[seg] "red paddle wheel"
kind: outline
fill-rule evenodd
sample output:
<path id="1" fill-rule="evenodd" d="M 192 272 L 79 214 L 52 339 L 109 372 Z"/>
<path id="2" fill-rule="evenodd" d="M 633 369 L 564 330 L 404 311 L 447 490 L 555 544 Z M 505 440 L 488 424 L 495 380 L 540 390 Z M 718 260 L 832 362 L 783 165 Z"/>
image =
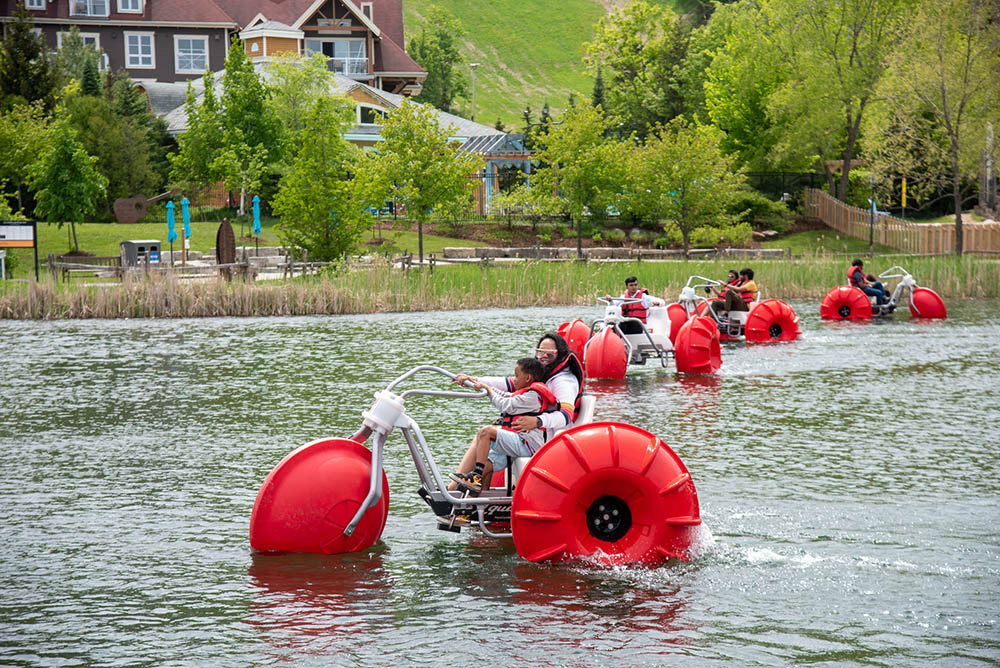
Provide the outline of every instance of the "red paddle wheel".
<path id="1" fill-rule="evenodd" d="M 620 423 L 600 422 L 574 427 L 545 444 L 531 459 L 514 490 L 511 518 L 514 543 L 519 555 L 531 561 L 559 561 L 585 558 L 608 564 L 659 564 L 670 558 L 688 559 L 701 522 L 696 489 L 685 465 L 669 446 L 653 434 L 634 426 Z"/>

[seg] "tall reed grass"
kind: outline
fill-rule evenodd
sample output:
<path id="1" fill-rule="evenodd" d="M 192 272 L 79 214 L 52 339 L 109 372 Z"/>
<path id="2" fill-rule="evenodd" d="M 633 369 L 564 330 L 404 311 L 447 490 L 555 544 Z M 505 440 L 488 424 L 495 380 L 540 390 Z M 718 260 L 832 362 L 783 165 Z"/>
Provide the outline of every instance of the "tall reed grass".
<path id="1" fill-rule="evenodd" d="M 188 281 L 171 274 L 128 277 L 121 283 L 69 285 L 52 282 L 0 283 L 0 319 L 127 318 L 345 314 L 560 305 L 593 305 L 598 296 L 621 294 L 625 277 L 634 274 L 652 294 L 673 302 L 691 274 L 723 279 L 728 268 L 753 267 L 762 297 L 819 300 L 832 287 L 845 283 L 849 260 L 842 258 L 810 258 L 795 260 L 628 262 L 498 262 L 487 265 L 453 265 L 403 271 L 384 265 L 355 269 L 335 275 L 310 276 L 274 282 L 246 283 L 217 280 Z M 875 272 L 897 263 L 909 271 L 920 285 L 932 288 L 944 298 L 1000 298 L 1000 261 L 991 258 L 889 256 L 867 261 L 865 269 Z"/>

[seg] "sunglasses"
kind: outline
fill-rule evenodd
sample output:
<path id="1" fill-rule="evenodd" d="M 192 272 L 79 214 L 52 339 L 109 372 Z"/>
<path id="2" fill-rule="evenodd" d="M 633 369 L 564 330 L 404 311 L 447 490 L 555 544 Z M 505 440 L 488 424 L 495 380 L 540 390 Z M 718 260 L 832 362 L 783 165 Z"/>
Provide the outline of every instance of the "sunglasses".
<path id="1" fill-rule="evenodd" d="M 536 358 L 541 357 L 550 358 L 554 358 L 557 356 L 557 352 L 555 351 L 544 349 L 536 348 L 535 352 Z"/>

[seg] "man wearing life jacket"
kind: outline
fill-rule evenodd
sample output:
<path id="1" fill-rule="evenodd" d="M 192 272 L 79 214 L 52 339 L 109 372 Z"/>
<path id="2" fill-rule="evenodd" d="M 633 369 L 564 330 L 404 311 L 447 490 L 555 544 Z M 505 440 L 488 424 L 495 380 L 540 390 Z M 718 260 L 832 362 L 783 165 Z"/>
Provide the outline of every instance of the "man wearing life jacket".
<path id="1" fill-rule="evenodd" d="M 712 307 L 716 313 L 735 311 L 749 311 L 749 304 L 757 300 L 758 290 L 754 280 L 754 271 L 750 268 L 742 268 L 739 273 L 739 282 L 726 290 L 724 302 L 713 302 Z"/>
<path id="2" fill-rule="evenodd" d="M 875 280 L 874 276 L 866 276 L 863 270 L 863 261 L 860 259 L 854 259 L 851 266 L 848 271 L 848 284 L 861 290 L 867 295 L 875 297 L 877 305 L 882 305 L 886 299 L 887 293 L 883 285 L 880 281 Z"/>
<path id="3" fill-rule="evenodd" d="M 577 416 L 584 387 L 584 377 L 582 365 L 570 349 L 564 338 L 556 333 L 549 332 L 542 335 L 536 344 L 535 359 L 543 364 L 544 372 L 543 381 L 555 397 L 557 402 L 556 410 L 538 415 L 517 415 L 510 420 L 510 426 L 520 432 L 541 428 L 546 441 L 559 431 L 573 423 Z M 467 381 L 510 392 L 516 390 L 513 377 L 474 377 L 464 374 L 457 374 L 453 382 L 460 385 Z M 467 472 L 473 469 L 475 461 L 475 442 L 468 449 L 457 468 L 457 472 Z M 448 489 L 455 489 L 456 484 L 452 483 Z"/>
<path id="4" fill-rule="evenodd" d="M 493 471 L 506 469 L 509 457 L 530 457 L 545 441 L 541 426 L 541 415 L 558 410 L 558 403 L 554 393 L 540 380 L 546 376 L 541 362 L 534 358 L 529 357 L 518 360 L 513 377 L 514 392 L 509 392 L 494 388 L 482 382 L 473 382 L 475 390 L 485 390 L 494 406 L 501 412 L 501 418 L 492 425 L 484 426 L 478 430 L 474 443 L 475 463 L 471 471 L 466 473 L 453 473 L 449 476 L 459 487 L 468 491 L 471 496 L 478 496 L 482 490 L 484 482 L 491 480 Z M 533 416 L 537 424 L 532 429 L 518 430 L 514 425 L 514 419 L 519 416 Z"/>

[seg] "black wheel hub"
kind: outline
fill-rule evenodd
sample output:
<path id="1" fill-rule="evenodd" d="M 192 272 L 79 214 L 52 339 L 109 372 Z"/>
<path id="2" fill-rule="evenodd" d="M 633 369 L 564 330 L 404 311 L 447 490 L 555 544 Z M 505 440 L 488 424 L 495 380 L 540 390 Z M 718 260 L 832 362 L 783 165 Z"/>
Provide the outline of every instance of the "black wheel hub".
<path id="1" fill-rule="evenodd" d="M 614 542 L 622 538 L 630 529 L 632 522 L 631 513 L 626 502 L 616 496 L 601 496 L 591 504 L 586 513 L 588 529 L 591 535 L 600 540 L 608 542 Z"/>
<path id="2" fill-rule="evenodd" d="M 782 328 L 779 324 L 775 323 L 770 325 L 769 330 L 769 334 L 770 338 L 775 339 L 780 338 L 782 334 Z"/>
<path id="3" fill-rule="evenodd" d="M 848 318 L 851 312 L 850 306 L 845 305 L 841 305 L 838 310 L 838 314 L 839 314 L 841 318 Z"/>

